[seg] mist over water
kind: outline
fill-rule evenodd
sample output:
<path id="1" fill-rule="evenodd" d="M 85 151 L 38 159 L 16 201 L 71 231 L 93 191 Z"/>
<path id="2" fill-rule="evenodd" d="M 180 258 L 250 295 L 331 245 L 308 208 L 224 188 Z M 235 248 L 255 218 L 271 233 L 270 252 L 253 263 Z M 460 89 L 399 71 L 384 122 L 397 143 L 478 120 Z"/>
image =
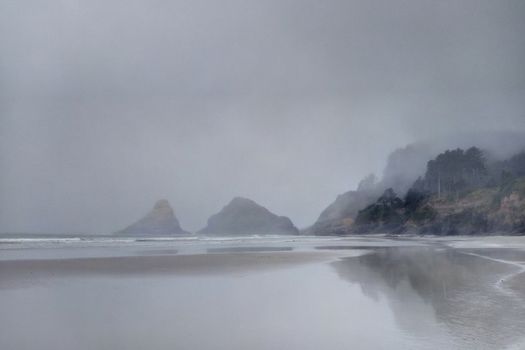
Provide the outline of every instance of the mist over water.
<path id="1" fill-rule="evenodd" d="M 203 228 L 207 218 L 235 196 L 244 196 L 260 202 L 276 213 L 289 216 L 299 227 L 309 226 L 337 195 L 354 188 L 369 172 L 381 176 L 389 153 L 412 142 L 429 140 L 441 150 L 458 143 L 431 141 L 459 139 L 467 145 L 493 132 L 525 132 L 525 73 L 522 66 L 525 59 L 525 6 L 522 0 L 406 1 L 261 1 L 229 0 L 219 3 L 207 0 L 158 2 L 135 0 L 125 6 L 114 0 L 77 2 L 5 1 L 0 4 L 0 169 L 0 232 L 110 233 L 122 228 L 144 213 L 158 198 L 169 198 L 184 228 L 193 231 Z M 504 136 L 492 143 L 506 149 L 509 138 Z"/>
<path id="2" fill-rule="evenodd" d="M 525 238 L 525 221 L 525 0 L 131 0 L 1 1 L 0 7 L 0 350 L 165 350 L 323 349 L 392 350 L 525 350 Z"/>

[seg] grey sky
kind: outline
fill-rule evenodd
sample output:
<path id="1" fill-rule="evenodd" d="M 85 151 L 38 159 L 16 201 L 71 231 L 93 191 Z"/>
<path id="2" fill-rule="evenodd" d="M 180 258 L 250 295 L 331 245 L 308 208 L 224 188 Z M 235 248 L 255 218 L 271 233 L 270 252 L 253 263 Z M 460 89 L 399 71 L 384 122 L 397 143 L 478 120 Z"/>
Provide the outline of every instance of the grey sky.
<path id="1" fill-rule="evenodd" d="M 380 175 L 390 151 L 414 141 L 455 133 L 500 130 L 525 131 L 525 1 L 491 0 L 272 1 L 231 0 L 155 1 L 151 0 L 29 1 L 4 0 L 0 5 L 0 231 L 74 232 L 110 232 L 122 228 L 149 210 L 156 198 L 169 198 L 184 228 L 195 230 L 204 227 L 206 219 L 237 194 L 252 198 L 277 213 L 288 216 L 299 226 L 310 225 L 337 194 L 355 187 L 360 179 L 372 171 Z"/>

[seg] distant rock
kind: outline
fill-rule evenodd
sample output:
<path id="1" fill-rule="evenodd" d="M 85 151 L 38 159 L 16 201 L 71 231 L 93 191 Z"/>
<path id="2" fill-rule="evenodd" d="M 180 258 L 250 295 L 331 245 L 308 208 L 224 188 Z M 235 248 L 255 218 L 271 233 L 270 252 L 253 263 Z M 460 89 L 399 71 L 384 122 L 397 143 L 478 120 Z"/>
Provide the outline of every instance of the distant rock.
<path id="1" fill-rule="evenodd" d="M 160 236 L 169 235 L 177 235 L 190 234 L 181 228 L 179 222 L 176 217 L 173 210 L 168 201 L 163 199 L 156 202 L 153 209 L 144 217 L 135 223 L 129 226 L 123 230 L 118 232 L 119 234 L 138 235 L 144 234 L 145 235 L 156 235 Z"/>
<path id="2" fill-rule="evenodd" d="M 363 190 L 356 191 L 349 191 L 338 196 L 335 201 L 328 206 L 321 214 L 313 226 L 305 230 L 304 234 L 325 235 L 342 235 L 350 233 L 353 223 L 359 212 L 361 210 L 371 204 L 377 199 L 378 195 L 375 191 Z"/>
<path id="3" fill-rule="evenodd" d="M 280 216 L 274 214 L 264 207 L 249 199 L 236 197 L 218 213 L 210 217 L 206 227 L 199 232 L 200 234 L 221 235 L 238 235 L 261 234 L 299 234 L 298 230 L 288 217 Z"/>

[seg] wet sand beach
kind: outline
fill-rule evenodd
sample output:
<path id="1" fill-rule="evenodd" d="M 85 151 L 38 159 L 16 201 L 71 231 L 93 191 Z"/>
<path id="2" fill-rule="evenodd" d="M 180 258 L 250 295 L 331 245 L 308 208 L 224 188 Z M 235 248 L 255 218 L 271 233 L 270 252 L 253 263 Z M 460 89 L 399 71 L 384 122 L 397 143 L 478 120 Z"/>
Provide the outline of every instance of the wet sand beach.
<path id="1" fill-rule="evenodd" d="M 107 244 L 47 245 L 43 247 L 28 244 L 2 245 L 0 265 L 0 345 L 2 349 L 248 349 L 525 349 L 525 240 L 517 238 L 510 244 L 506 239 L 402 239 L 381 237 L 328 239 L 285 238 L 220 241 Z"/>

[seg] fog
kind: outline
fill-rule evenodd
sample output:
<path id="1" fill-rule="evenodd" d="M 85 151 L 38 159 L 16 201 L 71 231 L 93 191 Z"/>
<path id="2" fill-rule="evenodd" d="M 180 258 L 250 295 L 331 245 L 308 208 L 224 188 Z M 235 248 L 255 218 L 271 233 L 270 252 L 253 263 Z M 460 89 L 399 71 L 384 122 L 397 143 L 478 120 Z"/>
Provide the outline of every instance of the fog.
<path id="1" fill-rule="evenodd" d="M 355 187 L 368 173 L 382 174 L 389 154 L 396 149 L 418 141 L 445 139 L 459 135 L 485 135 L 492 132 L 525 132 L 525 1 L 462 0 L 428 1 L 417 0 L 303 1 L 200 0 L 192 1 L 6 1 L 0 4 L 0 232 L 114 232 L 143 215 L 160 197 L 169 199 L 184 229 L 196 230 L 205 226 L 206 219 L 235 196 L 249 197 L 277 213 L 289 216 L 299 228 L 310 225 L 336 195 Z"/>

